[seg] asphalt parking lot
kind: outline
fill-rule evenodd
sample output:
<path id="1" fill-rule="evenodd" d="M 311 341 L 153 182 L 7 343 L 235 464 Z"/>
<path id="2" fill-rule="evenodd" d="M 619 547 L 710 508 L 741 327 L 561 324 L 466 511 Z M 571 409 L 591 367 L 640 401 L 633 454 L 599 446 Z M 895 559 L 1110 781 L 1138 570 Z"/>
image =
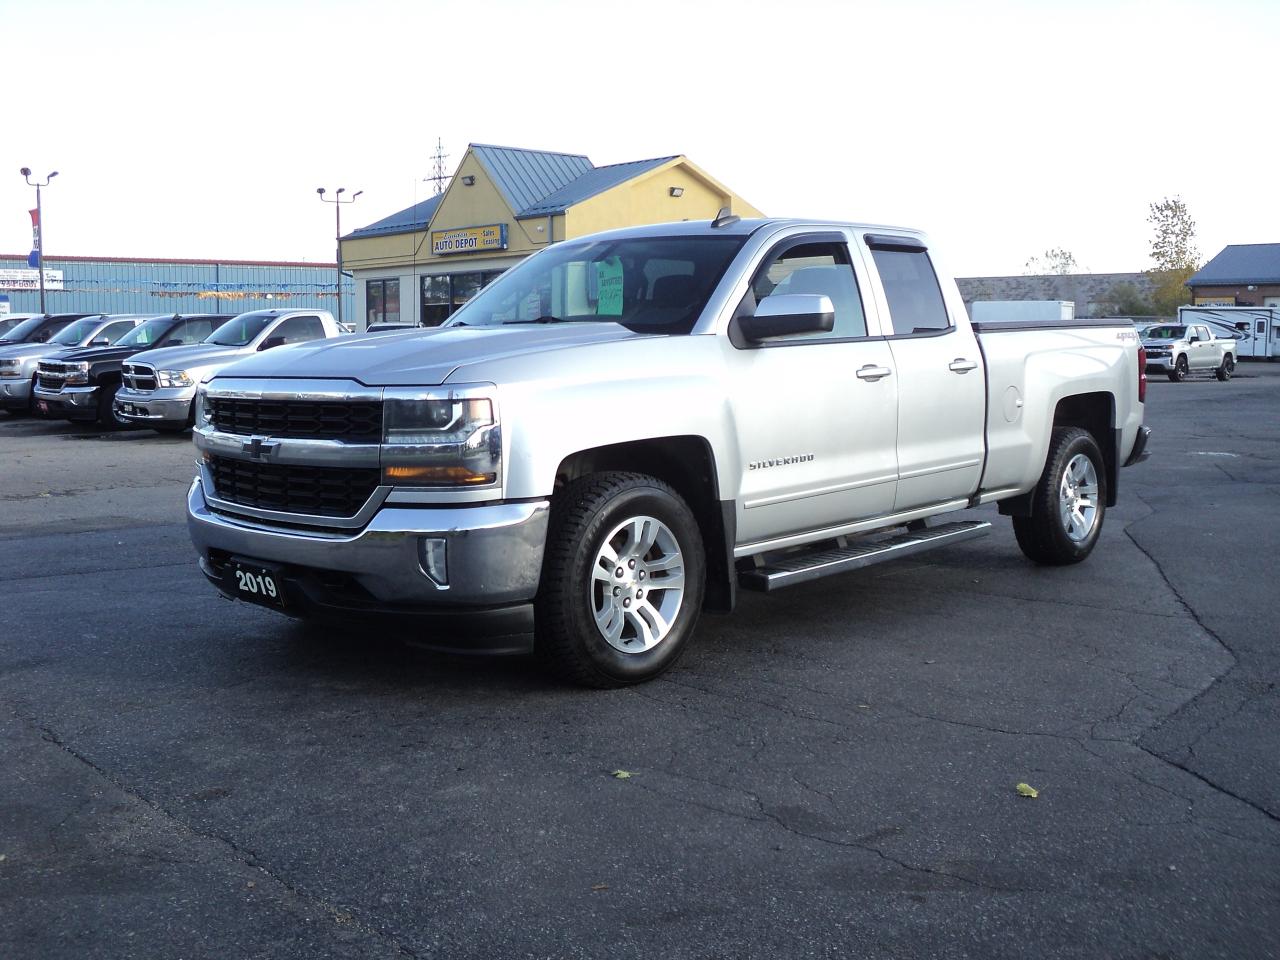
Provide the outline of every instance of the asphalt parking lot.
<path id="1" fill-rule="evenodd" d="M 197 573 L 181 516 L 192 456 L 189 439 L 0 418 L 0 958 L 265 957 L 569 958 L 911 957 L 1258 958 L 1280 956 L 1280 392 L 1280 365 L 1245 364 L 1234 381 L 1151 382 L 1146 416 L 1154 431 L 1152 459 L 1122 473 L 1121 496 L 1088 563 L 1043 571 L 1024 561 L 1004 520 L 987 539 L 766 597 L 746 594 L 736 615 L 703 619 L 695 647 L 667 677 L 635 689 L 595 693 L 556 685 L 521 660 L 479 661 L 432 656 L 372 629 L 319 632 L 216 596 Z"/>

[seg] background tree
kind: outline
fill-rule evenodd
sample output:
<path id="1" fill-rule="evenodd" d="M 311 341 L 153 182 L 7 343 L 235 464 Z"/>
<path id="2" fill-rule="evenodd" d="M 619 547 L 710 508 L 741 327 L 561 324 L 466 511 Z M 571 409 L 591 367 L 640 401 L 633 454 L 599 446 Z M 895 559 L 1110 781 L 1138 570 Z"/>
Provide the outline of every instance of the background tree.
<path id="1" fill-rule="evenodd" d="M 1123 316 L 1151 316 L 1156 315 L 1154 306 L 1134 283 L 1125 281 L 1114 285 L 1106 295 L 1106 299 L 1116 314 Z"/>
<path id="2" fill-rule="evenodd" d="M 1163 316 L 1176 316 L 1177 307 L 1191 301 L 1186 282 L 1199 266 L 1199 252 L 1195 244 L 1196 225 L 1182 199 L 1176 196 L 1151 203 L 1147 220 L 1153 227 L 1154 235 L 1151 242 L 1152 269 L 1148 271 L 1155 286 L 1152 301 L 1156 313 Z"/>
<path id="3" fill-rule="evenodd" d="M 1025 264 L 1024 271 L 1026 275 L 1064 275 L 1078 272 L 1078 265 L 1072 253 L 1064 248 L 1052 248 L 1039 255 L 1030 257 Z"/>

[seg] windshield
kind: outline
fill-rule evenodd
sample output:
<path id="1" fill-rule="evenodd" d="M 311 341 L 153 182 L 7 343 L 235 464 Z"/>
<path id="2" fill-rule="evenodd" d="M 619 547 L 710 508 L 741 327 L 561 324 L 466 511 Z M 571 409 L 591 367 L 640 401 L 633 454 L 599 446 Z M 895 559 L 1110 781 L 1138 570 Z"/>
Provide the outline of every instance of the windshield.
<path id="1" fill-rule="evenodd" d="M 275 316 L 271 314 L 256 314 L 250 313 L 235 317 L 221 325 L 216 331 L 203 341 L 206 343 L 230 346 L 244 346 L 254 339 Z"/>
<path id="2" fill-rule="evenodd" d="M 76 321 L 70 324 L 50 340 L 51 343 L 65 346 L 78 344 L 92 333 L 103 322 L 99 316 Z"/>
<path id="3" fill-rule="evenodd" d="M 0 340 L 6 336 L 8 331 L 12 329 L 20 323 L 23 322 L 22 318 L 15 317 L 7 319 L 0 318 Z"/>
<path id="4" fill-rule="evenodd" d="M 1144 335 L 1148 339 L 1181 339 L 1185 332 L 1185 327 L 1181 326 L 1157 326 L 1149 328 Z"/>
<path id="5" fill-rule="evenodd" d="M 455 313 L 445 325 L 487 326 L 526 323 L 614 322 L 636 331 L 689 333 L 718 281 L 746 238 L 735 236 L 651 237 L 560 243 L 503 274 Z"/>
<path id="6" fill-rule="evenodd" d="M 115 346 L 138 346 L 143 347 L 152 345 L 168 333 L 174 324 L 174 319 L 170 317 L 149 320 L 134 328 L 114 343 Z"/>
<path id="7" fill-rule="evenodd" d="M 4 334 L 3 339 L 13 341 L 24 341 L 41 327 L 46 318 L 42 316 L 37 316 L 20 322 Z"/>

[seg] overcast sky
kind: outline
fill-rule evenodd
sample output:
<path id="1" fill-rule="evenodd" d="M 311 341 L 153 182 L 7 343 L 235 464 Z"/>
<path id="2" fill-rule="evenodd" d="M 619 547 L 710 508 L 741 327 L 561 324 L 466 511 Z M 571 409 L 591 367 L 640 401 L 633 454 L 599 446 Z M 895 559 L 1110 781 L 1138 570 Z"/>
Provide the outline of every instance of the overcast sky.
<path id="1" fill-rule="evenodd" d="M 424 199 L 437 137 L 456 164 L 469 141 L 587 154 L 596 165 L 681 153 L 770 215 L 833 218 L 917 226 L 929 230 L 959 276 L 1021 273 L 1028 258 L 1052 246 L 1070 249 L 1083 271 L 1135 271 L 1149 267 L 1148 204 L 1181 194 L 1197 224 L 1202 260 L 1229 243 L 1280 242 L 1280 125 L 1275 119 L 1280 72 L 1271 43 L 1280 33 L 1277 0 L 938 2 L 491 0 L 183 2 L 0 0 L 6 121 L 0 131 L 0 254 L 26 254 L 35 195 L 17 171 L 61 172 L 45 194 L 46 257 L 77 255 L 331 261 L 334 211 L 315 197 L 316 186 L 365 191 L 343 214 L 344 233 Z"/>

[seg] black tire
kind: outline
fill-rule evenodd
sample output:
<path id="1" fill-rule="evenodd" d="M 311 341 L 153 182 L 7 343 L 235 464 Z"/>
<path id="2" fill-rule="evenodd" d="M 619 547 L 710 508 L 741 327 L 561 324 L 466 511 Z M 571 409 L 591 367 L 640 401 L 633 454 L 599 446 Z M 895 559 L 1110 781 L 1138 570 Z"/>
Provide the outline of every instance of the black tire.
<path id="1" fill-rule="evenodd" d="M 1061 427 L 1054 430 L 1044 471 L 1032 492 L 1032 511 L 1030 517 L 1013 517 L 1013 527 L 1019 547 L 1028 558 L 1041 565 L 1067 565 L 1083 561 L 1094 548 L 1100 534 L 1105 516 L 1107 489 L 1105 461 L 1094 437 L 1085 430 L 1075 427 Z M 1086 457 L 1091 465 L 1097 488 L 1092 497 L 1094 513 L 1087 531 L 1083 536 L 1073 535 L 1062 515 L 1063 486 L 1067 469 L 1079 455 Z"/>
<path id="2" fill-rule="evenodd" d="M 1182 355 L 1177 358 L 1174 368 L 1168 375 L 1170 381 L 1175 382 L 1184 382 L 1189 374 L 1189 365 L 1186 356 Z"/>
<path id="3" fill-rule="evenodd" d="M 536 652 L 540 660 L 557 675 L 576 684 L 599 688 L 620 687 L 652 679 L 671 667 L 686 649 L 701 610 L 707 568 L 700 528 L 690 508 L 669 485 L 652 477 L 634 473 L 608 472 L 589 475 L 567 485 L 553 500 L 541 582 L 535 605 Z M 610 589 L 613 595 L 643 587 L 645 566 L 665 545 L 669 557 L 677 550 L 684 577 L 682 594 L 677 600 L 673 591 L 651 586 L 664 581 L 650 577 L 646 582 L 660 604 L 677 603 L 666 630 L 650 647 L 632 652 L 614 647 L 597 626 L 595 607 L 612 605 L 624 624 L 616 643 L 646 643 L 636 629 L 641 603 L 629 614 L 618 614 L 618 602 L 602 592 Z M 640 567 L 625 572 L 613 587 L 593 575 L 609 535 L 626 536 L 622 528 L 641 519 L 655 519 L 662 530 L 650 551 L 639 555 Z M 626 631 L 632 631 L 636 639 L 628 641 Z"/>
<path id="4" fill-rule="evenodd" d="M 1224 382 L 1229 381 L 1233 375 L 1235 367 L 1235 362 L 1233 356 L 1229 353 L 1224 355 L 1222 362 L 1215 372 L 1215 375 L 1218 380 Z"/>
<path id="5" fill-rule="evenodd" d="M 121 386 L 120 382 L 111 385 L 100 388 L 98 401 L 97 422 L 104 430 L 115 431 L 129 429 L 133 426 L 129 421 L 118 418 L 114 410 L 114 399 Z"/>

